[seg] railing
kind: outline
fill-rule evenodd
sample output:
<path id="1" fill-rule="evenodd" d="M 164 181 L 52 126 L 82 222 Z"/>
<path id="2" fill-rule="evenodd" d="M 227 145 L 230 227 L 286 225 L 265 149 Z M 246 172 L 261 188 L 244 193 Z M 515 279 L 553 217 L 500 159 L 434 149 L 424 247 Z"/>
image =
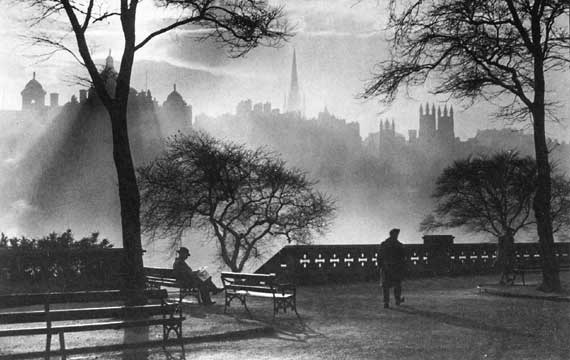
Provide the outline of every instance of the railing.
<path id="1" fill-rule="evenodd" d="M 0 279 L 4 283 L 10 284 L 14 287 L 22 287 L 26 289 L 50 290 L 114 289 L 120 288 L 122 284 L 123 249 L 79 249 L 57 250 L 18 250 L 2 248 L 0 252 Z"/>
<path id="2" fill-rule="evenodd" d="M 379 266 L 378 261 L 379 245 L 290 245 L 283 248 L 255 272 L 262 273 L 275 273 L 280 277 L 302 284 L 333 282 L 362 281 L 370 281 L 379 279 Z M 412 244 L 404 245 L 407 256 L 407 277 L 416 277 L 446 275 L 450 276 L 459 275 L 499 273 L 495 265 L 497 254 L 497 245 L 489 243 L 479 243 L 477 244 L 451 244 L 443 246 L 418 244 Z M 529 263 L 535 263 L 540 262 L 540 250 L 538 244 L 530 243 L 515 244 L 515 255 L 518 262 Z M 555 243 L 555 252 L 559 263 L 570 263 L 570 243 Z"/>

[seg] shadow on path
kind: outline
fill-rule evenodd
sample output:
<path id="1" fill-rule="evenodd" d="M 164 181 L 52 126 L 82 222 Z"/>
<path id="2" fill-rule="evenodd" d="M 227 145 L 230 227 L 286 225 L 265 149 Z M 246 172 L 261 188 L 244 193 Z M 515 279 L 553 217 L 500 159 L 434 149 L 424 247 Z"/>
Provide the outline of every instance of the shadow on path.
<path id="1" fill-rule="evenodd" d="M 287 341 L 304 342 L 312 338 L 325 338 L 326 336 L 309 326 L 302 315 L 296 315 L 293 313 L 279 313 L 273 318 L 272 312 L 269 312 L 267 308 L 261 309 L 250 309 L 249 313 L 243 309 L 237 308 L 230 308 L 225 315 L 234 318 L 238 323 L 251 321 L 260 322 L 273 330 L 271 336 L 278 339 Z M 218 312 L 223 314 L 223 305 Z"/>
<path id="2" fill-rule="evenodd" d="M 277 319 L 272 323 L 274 330 L 274 337 L 283 340 L 301 342 L 305 342 L 313 338 L 326 338 L 326 336 L 312 328 L 301 318 L 297 318 L 295 319 Z"/>
<path id="3" fill-rule="evenodd" d="M 397 308 L 393 308 L 394 311 L 427 318 L 450 325 L 469 329 L 478 330 L 525 337 L 534 337 L 533 334 L 518 331 L 514 329 L 493 325 L 487 324 L 483 322 L 458 316 L 456 316 L 446 313 L 432 311 L 422 310 L 409 306 L 402 306 Z"/>

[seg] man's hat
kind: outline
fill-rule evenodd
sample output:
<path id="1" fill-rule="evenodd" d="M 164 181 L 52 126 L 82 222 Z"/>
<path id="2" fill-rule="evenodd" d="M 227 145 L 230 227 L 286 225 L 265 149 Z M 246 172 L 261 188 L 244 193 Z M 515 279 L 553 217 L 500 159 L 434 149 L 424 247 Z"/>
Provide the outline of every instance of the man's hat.
<path id="1" fill-rule="evenodd" d="M 389 234 L 392 235 L 396 235 L 400 233 L 400 229 L 395 228 L 391 230 L 390 230 Z"/>
<path id="2" fill-rule="evenodd" d="M 180 247 L 180 249 L 176 251 L 180 254 L 187 254 L 189 255 L 190 253 L 188 249 L 189 248 L 184 247 Z"/>

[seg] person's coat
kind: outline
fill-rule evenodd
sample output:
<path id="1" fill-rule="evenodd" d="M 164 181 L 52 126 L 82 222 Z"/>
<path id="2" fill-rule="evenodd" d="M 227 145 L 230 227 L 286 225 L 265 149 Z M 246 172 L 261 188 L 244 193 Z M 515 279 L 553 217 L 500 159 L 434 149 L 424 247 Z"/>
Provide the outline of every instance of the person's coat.
<path id="1" fill-rule="evenodd" d="M 396 239 L 389 238 L 380 244 L 380 254 L 381 276 L 383 286 L 393 286 L 394 284 L 402 281 L 406 272 L 406 259 L 405 250 L 403 244 Z"/>

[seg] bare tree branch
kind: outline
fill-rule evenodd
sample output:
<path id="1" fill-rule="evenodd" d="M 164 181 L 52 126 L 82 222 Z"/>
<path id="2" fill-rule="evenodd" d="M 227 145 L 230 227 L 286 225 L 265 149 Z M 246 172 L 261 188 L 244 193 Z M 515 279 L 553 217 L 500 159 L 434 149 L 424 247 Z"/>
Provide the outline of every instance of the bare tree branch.
<path id="1" fill-rule="evenodd" d="M 283 161 L 262 149 L 248 150 L 242 145 L 222 142 L 202 133 L 194 133 L 187 136 L 177 136 L 168 145 L 168 149 L 162 158 L 147 166 L 139 169 L 139 180 L 143 202 L 143 228 L 149 235 L 167 238 L 192 226 L 197 229 L 211 229 L 221 249 L 220 257 L 234 271 L 241 271 L 250 257 L 261 255 L 260 246 L 280 239 L 303 242 L 308 240 L 314 233 L 320 233 L 328 228 L 334 212 L 334 201 L 312 188 L 316 184 L 308 180 L 299 169 L 288 169 Z"/>

